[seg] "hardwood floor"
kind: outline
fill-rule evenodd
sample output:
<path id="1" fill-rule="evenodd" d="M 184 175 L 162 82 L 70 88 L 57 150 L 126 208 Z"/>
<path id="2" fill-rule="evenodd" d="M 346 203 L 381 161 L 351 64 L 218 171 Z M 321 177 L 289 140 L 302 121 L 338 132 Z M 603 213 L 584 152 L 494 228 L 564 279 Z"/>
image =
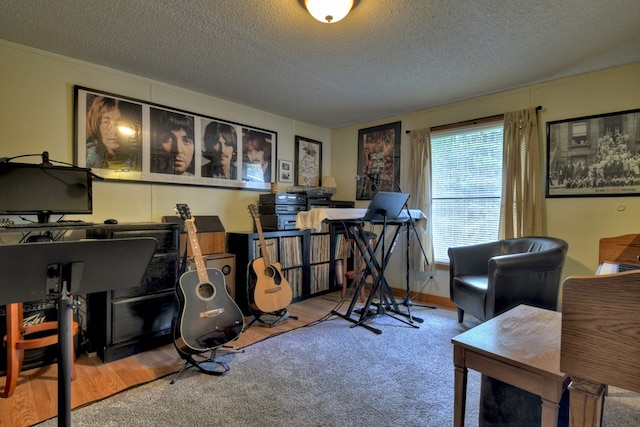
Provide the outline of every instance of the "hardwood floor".
<path id="1" fill-rule="evenodd" d="M 77 378 L 71 383 L 71 407 L 75 408 L 105 398 L 134 386 L 158 379 L 178 371 L 184 363 L 174 348 L 173 343 L 152 350 L 108 363 L 103 363 L 101 359 L 95 356 L 79 355 L 76 361 Z M 0 426 L 29 426 L 57 416 L 57 364 L 21 372 L 14 395 L 6 399 L 0 398 Z M 278 325 L 271 327 L 261 325 L 257 322 L 243 332 L 237 340 L 230 343 L 230 347 L 239 349 L 272 336 L 300 327 L 318 320 L 329 314 L 340 300 L 339 292 L 309 299 L 289 306 L 290 316 L 297 316 L 298 320 L 291 318 Z M 4 389 L 5 377 L 0 377 L 0 383 Z"/>

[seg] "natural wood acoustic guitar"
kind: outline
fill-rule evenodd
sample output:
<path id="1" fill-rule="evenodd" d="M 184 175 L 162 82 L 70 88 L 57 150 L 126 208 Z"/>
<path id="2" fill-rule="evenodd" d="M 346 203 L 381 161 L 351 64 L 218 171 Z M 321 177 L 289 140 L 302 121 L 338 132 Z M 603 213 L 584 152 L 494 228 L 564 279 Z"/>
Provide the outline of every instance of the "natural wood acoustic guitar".
<path id="1" fill-rule="evenodd" d="M 251 204 L 248 208 L 254 220 L 258 234 L 262 256 L 253 260 L 250 264 L 250 274 L 252 281 L 250 292 L 251 303 L 261 312 L 266 313 L 270 313 L 279 311 L 287 307 L 292 301 L 293 293 L 290 285 L 282 273 L 280 264 L 276 262 L 271 262 L 263 233 L 258 211 L 255 205 Z"/>

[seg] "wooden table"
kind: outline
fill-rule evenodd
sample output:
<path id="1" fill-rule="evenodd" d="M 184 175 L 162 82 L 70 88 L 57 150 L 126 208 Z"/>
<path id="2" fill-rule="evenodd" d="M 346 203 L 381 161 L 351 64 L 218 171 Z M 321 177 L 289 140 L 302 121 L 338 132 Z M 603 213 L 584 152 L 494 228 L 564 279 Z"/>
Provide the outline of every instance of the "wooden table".
<path id="1" fill-rule="evenodd" d="M 569 382 L 569 377 L 559 370 L 560 363 L 561 313 L 524 305 L 520 305 L 453 338 L 455 375 L 454 426 L 464 426 L 467 374 L 469 368 L 537 395 L 541 397 L 542 412 L 541 421 L 543 426 L 557 426 L 559 402 Z"/>

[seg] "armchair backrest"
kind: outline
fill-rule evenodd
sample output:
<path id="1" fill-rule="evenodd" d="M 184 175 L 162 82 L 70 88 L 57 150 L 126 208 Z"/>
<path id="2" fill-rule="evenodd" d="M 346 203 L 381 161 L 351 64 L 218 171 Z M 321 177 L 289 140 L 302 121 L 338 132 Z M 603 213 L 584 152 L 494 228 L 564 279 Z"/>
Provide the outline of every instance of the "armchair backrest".
<path id="1" fill-rule="evenodd" d="M 558 248 L 564 248 L 565 252 L 566 252 L 568 246 L 566 242 L 560 239 L 550 237 L 538 236 L 534 236 L 530 237 L 525 237 L 501 240 L 503 253 L 504 254 L 524 253 L 531 252 L 540 252 Z"/>
<path id="2" fill-rule="evenodd" d="M 494 257 L 489 261 L 489 268 L 486 307 L 487 317 L 493 317 L 520 304 L 526 304 L 556 311 L 558 301 L 562 270 L 565 261 L 568 245 L 564 240 L 548 237 L 525 237 L 503 240 L 505 255 Z"/>

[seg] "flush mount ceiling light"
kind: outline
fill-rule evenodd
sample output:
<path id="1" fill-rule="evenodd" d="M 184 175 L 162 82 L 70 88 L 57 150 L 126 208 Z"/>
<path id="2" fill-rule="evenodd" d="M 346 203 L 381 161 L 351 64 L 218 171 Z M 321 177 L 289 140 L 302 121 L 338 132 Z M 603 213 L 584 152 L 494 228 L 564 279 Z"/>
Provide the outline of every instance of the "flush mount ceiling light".
<path id="1" fill-rule="evenodd" d="M 343 19 L 360 0 L 299 0 L 306 8 L 311 15 L 317 20 L 324 23 L 334 23 Z"/>

